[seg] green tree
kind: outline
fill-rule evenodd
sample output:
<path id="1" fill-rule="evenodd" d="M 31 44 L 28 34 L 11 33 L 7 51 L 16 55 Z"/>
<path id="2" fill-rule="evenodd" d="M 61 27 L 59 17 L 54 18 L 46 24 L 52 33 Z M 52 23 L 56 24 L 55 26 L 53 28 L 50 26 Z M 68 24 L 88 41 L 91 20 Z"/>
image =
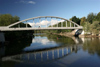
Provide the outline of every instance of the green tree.
<path id="1" fill-rule="evenodd" d="M 84 26 L 83 27 L 83 28 L 87 35 L 88 32 L 90 32 L 90 25 L 92 25 L 88 22 L 85 22 Z"/>
<path id="2" fill-rule="evenodd" d="M 20 18 L 17 16 L 13 16 L 9 14 L 1 14 L 0 17 L 0 26 L 6 26 L 16 22 L 19 21 Z"/>
<path id="3" fill-rule="evenodd" d="M 83 26 L 84 26 L 84 25 L 86 21 L 86 17 L 82 17 L 81 20 L 80 25 Z"/>
<path id="4" fill-rule="evenodd" d="M 71 18 L 73 22 L 75 22 L 80 25 L 80 19 L 75 16 L 74 16 Z"/>
<path id="5" fill-rule="evenodd" d="M 97 15 L 96 19 L 98 20 L 96 21 L 100 21 L 100 11 Z"/>
<path id="6" fill-rule="evenodd" d="M 92 13 L 89 13 L 87 17 L 87 21 L 91 23 L 92 24 L 95 19 L 96 21 L 96 14 Z"/>
<path id="7" fill-rule="evenodd" d="M 93 34 L 99 34 L 100 26 L 100 22 L 98 21 L 94 21 L 92 25 L 91 23 L 90 30 Z"/>

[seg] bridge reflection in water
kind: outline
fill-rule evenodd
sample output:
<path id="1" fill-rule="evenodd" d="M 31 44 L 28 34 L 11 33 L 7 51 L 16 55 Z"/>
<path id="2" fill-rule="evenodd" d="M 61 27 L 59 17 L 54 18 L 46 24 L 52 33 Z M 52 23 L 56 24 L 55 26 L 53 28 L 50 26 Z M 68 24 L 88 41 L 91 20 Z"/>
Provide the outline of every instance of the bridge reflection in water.
<path id="1" fill-rule="evenodd" d="M 49 61 L 56 60 L 64 57 L 72 53 L 73 52 L 74 52 L 80 49 L 80 46 L 76 45 L 72 46 L 66 47 L 62 47 L 54 48 L 53 49 L 41 51 L 28 53 L 21 54 L 7 57 L 3 57 L 2 60 L 3 61 L 12 61 L 21 62 L 34 63 L 44 62 Z"/>

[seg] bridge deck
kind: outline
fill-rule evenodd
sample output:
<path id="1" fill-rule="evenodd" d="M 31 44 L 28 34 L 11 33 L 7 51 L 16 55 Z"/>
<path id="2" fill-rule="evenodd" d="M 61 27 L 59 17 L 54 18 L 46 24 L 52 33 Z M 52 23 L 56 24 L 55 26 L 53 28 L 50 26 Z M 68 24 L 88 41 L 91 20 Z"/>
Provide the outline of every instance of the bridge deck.
<path id="1" fill-rule="evenodd" d="M 18 28 L 12 28 L 4 27 L 0 27 L 0 31 L 16 31 L 29 30 L 49 30 L 62 29 L 83 29 L 83 27 L 81 26 L 77 27 L 53 27 L 41 28 L 33 28 L 29 27 L 25 28 L 27 27 L 22 28 L 24 27 Z"/>

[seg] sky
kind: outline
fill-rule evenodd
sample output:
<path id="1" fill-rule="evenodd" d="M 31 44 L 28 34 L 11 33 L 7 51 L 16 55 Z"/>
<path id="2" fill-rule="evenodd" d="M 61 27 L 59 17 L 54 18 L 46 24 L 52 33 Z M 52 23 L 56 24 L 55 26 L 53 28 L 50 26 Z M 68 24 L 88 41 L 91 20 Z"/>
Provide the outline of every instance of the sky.
<path id="1" fill-rule="evenodd" d="M 54 16 L 61 17 L 67 19 L 69 19 L 73 17 L 74 16 L 81 18 L 85 16 L 86 18 L 88 14 L 92 12 L 95 13 L 96 13 L 100 12 L 100 0 L 0 0 L 0 14 L 10 14 L 14 16 L 15 16 L 15 15 L 20 17 L 20 20 L 22 20 L 34 17 L 41 16 Z"/>

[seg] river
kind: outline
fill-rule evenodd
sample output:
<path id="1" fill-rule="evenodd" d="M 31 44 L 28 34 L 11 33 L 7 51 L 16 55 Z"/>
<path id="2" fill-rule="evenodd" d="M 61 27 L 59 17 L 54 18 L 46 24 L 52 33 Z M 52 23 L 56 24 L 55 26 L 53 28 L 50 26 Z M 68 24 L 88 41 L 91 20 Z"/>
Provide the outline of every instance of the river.
<path id="1" fill-rule="evenodd" d="M 5 46 L 0 46 L 0 67 L 100 67 L 100 38 L 86 38 L 70 37 L 71 38 L 57 35 L 41 33 L 35 33 L 34 35 L 29 37 L 30 36 L 19 37 L 21 36 L 11 39 L 13 38 L 9 39 L 9 40 Z"/>

